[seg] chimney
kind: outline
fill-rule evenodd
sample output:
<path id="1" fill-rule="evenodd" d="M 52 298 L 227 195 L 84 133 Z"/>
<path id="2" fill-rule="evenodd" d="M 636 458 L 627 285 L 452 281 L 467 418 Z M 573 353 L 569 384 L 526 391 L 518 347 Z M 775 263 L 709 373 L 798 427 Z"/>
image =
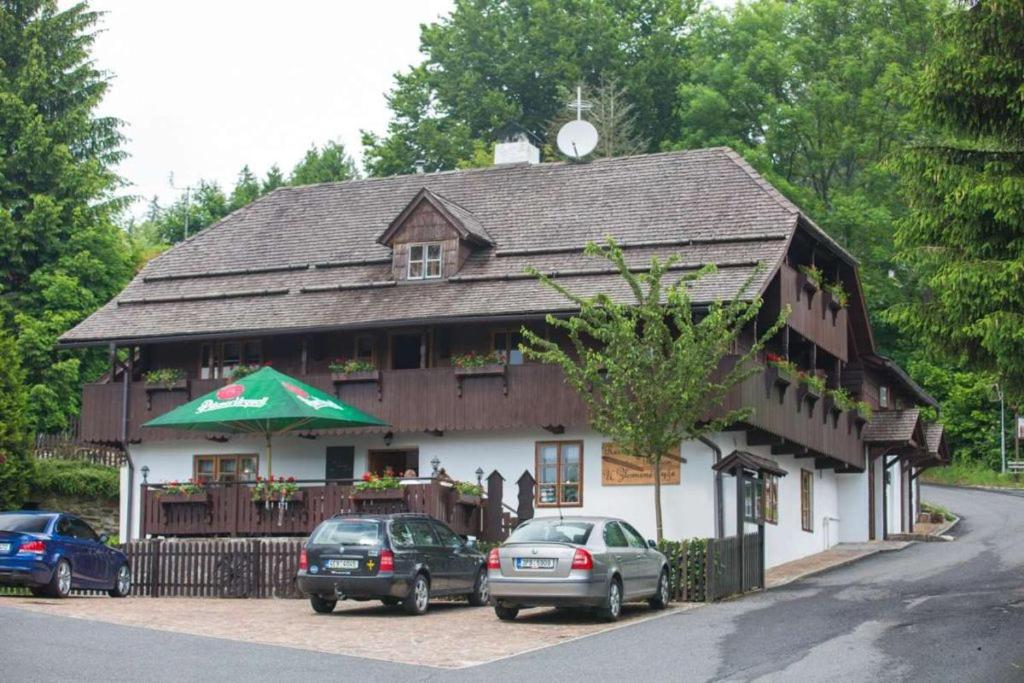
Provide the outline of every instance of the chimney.
<path id="1" fill-rule="evenodd" d="M 495 157 L 494 161 L 495 165 L 518 163 L 538 164 L 540 160 L 540 150 L 530 142 L 528 136 L 524 133 L 519 133 L 511 137 L 501 140 L 495 146 Z"/>
<path id="2" fill-rule="evenodd" d="M 425 165 L 426 161 L 418 159 L 414 163 L 415 170 L 416 174 L 425 174 Z"/>

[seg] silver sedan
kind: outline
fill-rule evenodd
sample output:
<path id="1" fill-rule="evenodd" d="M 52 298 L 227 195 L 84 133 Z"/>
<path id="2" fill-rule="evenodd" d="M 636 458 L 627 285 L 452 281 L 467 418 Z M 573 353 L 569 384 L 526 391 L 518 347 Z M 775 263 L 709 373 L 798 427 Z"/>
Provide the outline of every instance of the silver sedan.
<path id="1" fill-rule="evenodd" d="M 662 609 L 669 603 L 670 593 L 667 559 L 626 522 L 620 519 L 600 517 L 568 516 L 537 518 L 521 524 L 500 547 L 492 549 L 488 558 L 488 577 L 496 614 L 502 620 L 514 619 L 521 608 L 536 606 L 582 607 L 596 608 L 603 619 L 613 621 L 620 617 L 622 602 L 647 600 L 653 609 Z"/>

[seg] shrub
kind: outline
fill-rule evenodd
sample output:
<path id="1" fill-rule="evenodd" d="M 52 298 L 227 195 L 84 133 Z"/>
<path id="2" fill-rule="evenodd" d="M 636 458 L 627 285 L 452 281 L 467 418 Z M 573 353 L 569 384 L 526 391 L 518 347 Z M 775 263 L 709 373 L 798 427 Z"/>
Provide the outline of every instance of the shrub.
<path id="1" fill-rule="evenodd" d="M 173 368 L 154 370 L 145 373 L 144 380 L 147 384 L 160 385 L 169 388 L 178 381 L 185 378 L 185 374 L 181 369 Z"/>
<path id="2" fill-rule="evenodd" d="M 657 547 L 669 559 L 670 583 L 672 600 L 681 600 L 685 591 L 687 602 L 704 602 L 706 595 L 706 558 L 708 546 L 708 538 L 696 538 L 679 541 L 662 540 Z M 685 548 L 685 565 L 682 561 Z"/>
<path id="3" fill-rule="evenodd" d="M 48 493 L 86 498 L 117 499 L 119 495 L 119 473 L 117 468 L 99 465 L 84 461 L 73 460 L 47 459 L 34 461 L 28 480 L 28 487 L 34 493 Z"/>
<path id="4" fill-rule="evenodd" d="M 331 362 L 328 367 L 331 373 L 349 374 L 359 372 L 366 372 L 376 370 L 376 366 L 371 362 L 363 360 L 338 358 Z"/>

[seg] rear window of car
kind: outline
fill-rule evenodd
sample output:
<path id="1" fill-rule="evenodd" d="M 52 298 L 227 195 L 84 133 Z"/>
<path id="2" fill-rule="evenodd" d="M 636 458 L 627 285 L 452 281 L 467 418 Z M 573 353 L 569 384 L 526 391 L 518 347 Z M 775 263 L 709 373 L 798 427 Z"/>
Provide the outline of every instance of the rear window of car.
<path id="1" fill-rule="evenodd" d="M 533 520 L 517 528 L 508 538 L 507 543 L 538 542 L 559 542 L 586 545 L 594 525 L 586 522 L 552 519 L 550 520 Z"/>
<path id="2" fill-rule="evenodd" d="M 338 544 L 342 545 L 375 546 L 380 543 L 380 522 L 369 520 L 338 520 L 326 522 L 316 529 L 309 542 L 310 544 L 329 545 Z"/>
<path id="3" fill-rule="evenodd" d="M 31 515 L 12 513 L 0 514 L 0 530 L 5 531 L 31 533 L 45 533 L 47 526 L 54 516 L 50 515 Z"/>

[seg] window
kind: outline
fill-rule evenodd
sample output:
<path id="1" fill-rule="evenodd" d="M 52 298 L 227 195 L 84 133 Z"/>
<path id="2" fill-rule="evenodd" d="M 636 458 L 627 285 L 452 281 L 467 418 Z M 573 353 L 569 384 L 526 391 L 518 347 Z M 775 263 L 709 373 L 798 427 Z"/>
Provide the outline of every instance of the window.
<path id="1" fill-rule="evenodd" d="M 623 522 L 619 523 L 625 533 L 630 546 L 639 549 L 646 549 L 648 545 L 644 538 L 637 530 L 627 523 Z"/>
<path id="2" fill-rule="evenodd" d="M 506 541 L 510 543 L 551 542 L 568 543 L 586 545 L 593 528 L 593 523 L 571 520 L 564 520 L 557 518 L 540 518 L 527 521 L 516 528 Z"/>
<path id="3" fill-rule="evenodd" d="M 375 362 L 375 341 L 373 335 L 357 335 L 354 340 L 353 359 L 373 363 Z"/>
<path id="4" fill-rule="evenodd" d="M 408 279 L 439 279 L 442 274 L 442 245 L 437 243 L 409 245 Z"/>
<path id="5" fill-rule="evenodd" d="M 197 455 L 194 459 L 194 479 L 201 483 L 247 481 L 255 480 L 258 470 L 258 458 L 254 455 Z"/>
<path id="6" fill-rule="evenodd" d="M 407 522 L 414 545 L 422 547 L 430 547 L 439 546 L 439 543 L 433 531 L 429 522 L 420 520 L 411 520 Z"/>
<path id="7" fill-rule="evenodd" d="M 53 519 L 53 515 L 37 514 L 7 513 L 0 513 L 0 531 L 4 531 L 34 533 L 45 533 L 46 528 L 49 523 Z"/>
<path id="8" fill-rule="evenodd" d="M 889 387 L 884 385 L 879 387 L 879 408 L 886 409 L 890 407 L 890 396 Z"/>
<path id="9" fill-rule="evenodd" d="M 764 518 L 764 512 L 763 481 L 759 479 L 755 479 L 751 477 L 744 477 L 743 487 L 744 491 L 744 515 L 745 521 L 756 523 L 761 523 Z"/>
<path id="10" fill-rule="evenodd" d="M 536 448 L 537 494 L 537 506 L 582 506 L 582 466 L 583 445 L 581 441 L 555 441 L 553 442 L 538 442 Z"/>
<path id="11" fill-rule="evenodd" d="M 773 524 L 778 524 L 778 477 L 771 475 L 764 475 L 764 489 L 763 493 L 764 509 L 764 521 Z"/>
<path id="12" fill-rule="evenodd" d="M 520 332 L 515 330 L 503 330 L 494 332 L 492 338 L 493 346 L 493 350 L 503 357 L 508 364 L 513 365 L 518 365 L 523 363 L 523 356 L 518 347 L 522 341 L 522 336 Z"/>
<path id="13" fill-rule="evenodd" d="M 367 520 L 340 520 L 325 523 L 319 527 L 309 541 L 309 545 L 333 545 L 375 547 L 379 544 L 379 522 Z"/>
<path id="14" fill-rule="evenodd" d="M 219 342 L 202 345 L 199 378 L 204 379 L 230 378 L 235 368 L 240 364 L 251 365 L 261 365 L 263 361 L 262 352 L 262 343 L 258 340 Z"/>
<path id="15" fill-rule="evenodd" d="M 610 548 L 623 548 L 628 547 L 628 543 L 627 538 L 624 532 L 618 524 L 614 522 L 609 522 L 604 525 L 603 539 L 606 546 Z"/>
<path id="16" fill-rule="evenodd" d="M 390 531 L 392 543 L 395 548 L 405 549 L 415 547 L 415 542 L 412 533 L 408 525 L 404 521 L 397 520 L 392 522 Z"/>
<path id="17" fill-rule="evenodd" d="M 813 532 L 813 472 L 801 469 L 801 522 L 803 531 Z"/>
<path id="18" fill-rule="evenodd" d="M 89 525 L 83 521 L 77 518 L 70 518 L 70 535 L 75 538 L 82 540 L 94 541 L 98 541 L 98 537 Z"/>
<path id="19" fill-rule="evenodd" d="M 456 549 L 462 547 L 462 540 L 451 530 L 445 525 L 435 522 L 433 525 L 434 531 L 440 540 L 441 545 L 450 548 Z"/>

